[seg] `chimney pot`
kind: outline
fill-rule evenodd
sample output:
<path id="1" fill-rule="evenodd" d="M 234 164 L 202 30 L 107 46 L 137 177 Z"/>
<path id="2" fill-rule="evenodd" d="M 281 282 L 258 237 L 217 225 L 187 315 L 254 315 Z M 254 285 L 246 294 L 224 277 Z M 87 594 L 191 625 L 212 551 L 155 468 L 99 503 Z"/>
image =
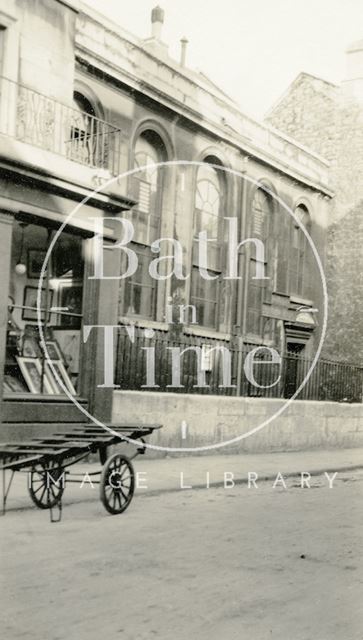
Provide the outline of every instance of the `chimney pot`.
<path id="1" fill-rule="evenodd" d="M 164 18 L 165 14 L 164 10 L 159 6 L 157 6 L 152 9 L 151 15 L 152 31 L 152 38 L 161 41 L 162 26 L 164 22 Z"/>
<path id="2" fill-rule="evenodd" d="M 163 9 L 158 5 L 152 9 L 151 15 L 151 19 L 152 23 L 156 22 L 160 22 L 163 23 L 164 21 L 164 17 L 165 13 Z"/>

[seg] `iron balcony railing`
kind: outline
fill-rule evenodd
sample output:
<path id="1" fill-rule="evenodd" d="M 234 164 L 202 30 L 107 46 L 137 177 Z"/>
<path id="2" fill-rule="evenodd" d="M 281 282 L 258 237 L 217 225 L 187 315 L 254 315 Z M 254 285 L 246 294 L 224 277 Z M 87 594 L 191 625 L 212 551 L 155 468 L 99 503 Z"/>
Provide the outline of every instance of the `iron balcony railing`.
<path id="1" fill-rule="evenodd" d="M 13 137 L 18 140 L 55 153 L 74 161 L 96 169 L 105 169 L 113 175 L 118 175 L 120 154 L 121 132 L 118 128 L 92 115 L 70 107 L 49 97 L 6 78 L 0 76 L 0 133 Z"/>
<path id="2" fill-rule="evenodd" d="M 237 396 L 279 398 L 292 398 L 306 377 L 312 364 L 312 360 L 293 354 L 282 355 L 280 363 L 265 365 L 271 356 L 266 352 L 264 357 L 262 351 L 259 361 L 252 366 L 256 385 L 251 383 L 245 373 L 244 366 L 247 354 L 257 345 L 244 345 L 240 347 L 233 343 L 187 335 L 173 337 L 168 332 L 154 329 L 152 337 L 142 329 L 135 327 L 135 334 L 132 341 L 125 331 L 119 331 L 115 378 L 115 382 L 122 389 Z M 363 366 L 319 359 L 304 387 L 298 395 L 298 399 L 358 403 L 362 402 L 363 380 Z M 189 347 L 200 347 L 201 363 L 205 366 L 205 381 L 208 386 L 202 387 L 198 386 L 197 354 L 192 350 L 188 350 L 180 359 L 180 386 L 173 386 L 173 368 L 171 347 L 183 350 Z M 220 350 L 208 354 L 209 349 L 217 346 L 226 348 L 230 354 L 224 361 Z M 226 361 L 230 371 L 230 387 L 226 387 L 223 366 Z M 149 374 L 149 381 L 154 382 L 154 386 L 147 386 L 147 357 L 155 378 Z"/>

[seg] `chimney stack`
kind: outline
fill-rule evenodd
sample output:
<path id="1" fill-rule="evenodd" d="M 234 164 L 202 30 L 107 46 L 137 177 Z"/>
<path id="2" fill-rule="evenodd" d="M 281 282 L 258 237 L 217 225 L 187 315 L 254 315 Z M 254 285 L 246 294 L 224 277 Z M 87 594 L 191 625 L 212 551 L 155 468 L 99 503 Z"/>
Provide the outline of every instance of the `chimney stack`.
<path id="1" fill-rule="evenodd" d="M 183 67 L 185 67 L 186 61 L 186 56 L 188 40 L 185 36 L 180 40 L 181 46 L 181 50 L 180 65 Z"/>
<path id="2" fill-rule="evenodd" d="M 347 97 L 353 97 L 358 100 L 363 101 L 363 40 L 353 43 L 346 52 L 346 73 L 342 85 Z"/>
<path id="3" fill-rule="evenodd" d="M 161 41 L 162 37 L 162 28 L 164 21 L 164 10 L 159 6 L 157 6 L 152 9 L 151 15 L 152 29 L 152 38 L 156 40 Z"/>

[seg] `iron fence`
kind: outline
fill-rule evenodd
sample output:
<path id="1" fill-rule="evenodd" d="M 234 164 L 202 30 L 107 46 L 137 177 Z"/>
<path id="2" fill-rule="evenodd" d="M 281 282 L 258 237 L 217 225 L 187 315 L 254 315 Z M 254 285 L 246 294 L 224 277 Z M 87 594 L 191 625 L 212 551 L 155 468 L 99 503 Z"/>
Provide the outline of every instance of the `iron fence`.
<path id="1" fill-rule="evenodd" d="M 286 354 L 280 357 L 280 361 L 272 364 L 270 352 L 260 349 L 256 353 L 251 353 L 257 345 L 239 345 L 233 342 L 202 338 L 191 335 L 182 335 L 174 338 L 169 332 L 158 330 L 150 332 L 136 327 L 132 339 L 123 331 L 119 332 L 116 363 L 115 382 L 122 389 L 237 396 L 279 398 L 290 398 L 297 392 L 297 399 L 345 402 L 362 402 L 363 378 L 363 366 L 319 359 L 313 368 L 313 360 L 293 354 Z M 311 372 L 304 386 L 299 390 L 309 372 Z"/>
<path id="2" fill-rule="evenodd" d="M 4 77 L 0 77 L 0 132 L 32 145 L 58 154 L 69 159 L 96 169 L 105 169 L 113 175 L 119 175 L 119 164 L 121 140 L 121 131 L 116 127 L 92 115 L 71 107 Z"/>

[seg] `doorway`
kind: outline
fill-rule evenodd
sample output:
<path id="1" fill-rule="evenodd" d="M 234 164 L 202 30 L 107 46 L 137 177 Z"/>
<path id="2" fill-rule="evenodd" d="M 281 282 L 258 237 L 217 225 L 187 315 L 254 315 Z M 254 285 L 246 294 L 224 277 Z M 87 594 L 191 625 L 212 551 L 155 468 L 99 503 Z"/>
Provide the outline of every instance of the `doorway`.
<path id="1" fill-rule="evenodd" d="M 286 347 L 285 372 L 284 395 L 285 398 L 290 398 L 296 391 L 300 384 L 299 375 L 299 371 L 301 367 L 301 362 L 299 357 L 304 349 L 305 343 L 287 341 Z"/>

